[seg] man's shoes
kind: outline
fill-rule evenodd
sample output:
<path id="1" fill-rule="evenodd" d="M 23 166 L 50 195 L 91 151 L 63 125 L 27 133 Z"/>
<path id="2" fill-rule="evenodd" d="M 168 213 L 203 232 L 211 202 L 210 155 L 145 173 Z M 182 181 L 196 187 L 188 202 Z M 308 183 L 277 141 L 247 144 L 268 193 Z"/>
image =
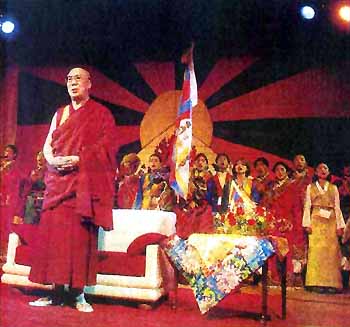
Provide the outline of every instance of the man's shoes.
<path id="1" fill-rule="evenodd" d="M 38 307 L 57 306 L 62 306 L 65 304 L 61 301 L 55 301 L 50 297 L 42 297 L 44 298 L 40 298 L 34 301 L 29 302 L 30 307 L 31 306 Z"/>
<path id="2" fill-rule="evenodd" d="M 30 306 L 41 307 L 51 306 L 53 302 L 51 298 L 49 297 L 42 297 L 44 298 L 40 298 L 34 301 L 29 302 L 29 304 Z"/>
<path id="3" fill-rule="evenodd" d="M 94 311 L 92 306 L 88 303 L 87 302 L 84 302 L 80 303 L 76 303 L 76 309 L 81 312 L 88 313 L 92 312 Z"/>
<path id="4" fill-rule="evenodd" d="M 31 306 L 38 307 L 45 307 L 49 306 L 60 305 L 62 306 L 63 304 L 62 302 L 58 303 L 54 301 L 53 300 L 51 297 L 42 297 L 44 298 L 40 298 L 34 301 L 29 302 L 30 307 Z M 76 309 L 81 312 L 89 313 L 94 311 L 92 306 L 88 303 L 86 302 L 82 302 L 84 303 L 76 303 Z"/>

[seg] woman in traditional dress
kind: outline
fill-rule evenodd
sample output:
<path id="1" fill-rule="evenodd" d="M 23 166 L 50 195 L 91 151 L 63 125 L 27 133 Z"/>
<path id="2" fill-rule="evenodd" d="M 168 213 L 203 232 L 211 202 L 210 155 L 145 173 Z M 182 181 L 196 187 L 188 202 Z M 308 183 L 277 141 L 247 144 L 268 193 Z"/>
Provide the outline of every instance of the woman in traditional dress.
<path id="1" fill-rule="evenodd" d="M 248 161 L 242 158 L 237 160 L 234 164 L 233 169 L 233 180 L 235 182 L 231 184 L 230 194 L 231 204 L 235 206 L 244 204 L 244 197 L 248 198 L 257 204 L 259 201 L 259 193 L 255 187 L 255 184 L 253 183 L 253 179 L 250 175 L 250 165 Z"/>
<path id="2" fill-rule="evenodd" d="M 255 188 L 255 184 L 253 183 L 253 179 L 250 175 L 250 163 L 244 159 L 239 159 L 234 163 L 233 170 L 233 178 L 230 183 L 229 188 L 229 193 L 228 214 L 224 213 L 220 215 L 215 215 L 215 222 L 219 232 L 230 233 L 253 234 L 259 234 L 263 228 L 262 221 L 257 221 L 257 204 L 259 200 L 258 198 L 259 194 Z"/>
<path id="3" fill-rule="evenodd" d="M 288 284 L 294 284 L 297 276 L 293 274 L 300 274 L 302 269 L 299 265 L 303 265 L 304 253 L 304 243 L 302 227 L 297 214 L 301 210 L 298 200 L 297 186 L 289 177 L 290 168 L 285 163 L 280 161 L 275 163 L 273 170 L 275 178 L 269 185 L 262 201 L 262 203 L 275 217 L 274 227 L 271 232 L 274 236 L 283 237 L 288 240 L 289 252 L 287 255 L 287 280 Z M 278 283 L 278 275 L 274 265 L 271 265 L 271 278 L 273 283 Z M 280 269 L 280 263 L 277 259 L 277 268 Z"/>
<path id="4" fill-rule="evenodd" d="M 342 236 L 345 225 L 343 216 L 340 207 L 339 195 L 337 187 L 333 184 L 329 182 L 330 174 L 328 166 L 324 163 L 320 163 L 316 166 L 314 182 L 307 187 L 303 219 L 303 226 L 308 234 L 309 240 L 308 257 L 306 277 L 305 285 L 307 289 L 319 292 L 335 292 L 342 288 L 341 269 L 341 255 L 338 240 L 338 236 Z"/>

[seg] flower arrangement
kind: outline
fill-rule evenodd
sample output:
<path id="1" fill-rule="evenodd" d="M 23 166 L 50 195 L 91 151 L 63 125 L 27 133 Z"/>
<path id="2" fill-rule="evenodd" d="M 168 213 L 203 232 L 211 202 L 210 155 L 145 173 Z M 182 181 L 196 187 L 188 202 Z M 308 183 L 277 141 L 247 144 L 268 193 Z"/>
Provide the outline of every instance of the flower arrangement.
<path id="1" fill-rule="evenodd" d="M 268 233 L 274 225 L 275 218 L 265 207 L 259 206 L 254 206 L 246 207 L 238 205 L 231 209 L 225 213 L 216 213 L 214 219 L 217 233 L 233 234 L 252 235 L 264 235 Z"/>

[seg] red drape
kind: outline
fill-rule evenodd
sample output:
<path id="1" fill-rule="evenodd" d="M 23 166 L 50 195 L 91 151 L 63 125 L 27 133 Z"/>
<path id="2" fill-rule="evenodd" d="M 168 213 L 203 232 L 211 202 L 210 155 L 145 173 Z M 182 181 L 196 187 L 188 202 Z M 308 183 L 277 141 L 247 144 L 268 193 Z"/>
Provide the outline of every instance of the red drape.
<path id="1" fill-rule="evenodd" d="M 2 149 L 4 145 L 11 143 L 11 144 L 15 143 L 16 136 L 17 118 L 18 91 L 18 78 L 19 68 L 16 66 L 12 66 L 6 69 L 4 79 L 0 83 L 0 115 L 1 119 L 0 126 L 0 148 Z"/>

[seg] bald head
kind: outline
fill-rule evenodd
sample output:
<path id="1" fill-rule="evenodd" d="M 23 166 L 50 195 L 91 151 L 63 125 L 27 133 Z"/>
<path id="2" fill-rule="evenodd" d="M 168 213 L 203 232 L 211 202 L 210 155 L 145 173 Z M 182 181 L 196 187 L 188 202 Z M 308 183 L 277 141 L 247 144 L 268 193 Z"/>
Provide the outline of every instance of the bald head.
<path id="1" fill-rule="evenodd" d="M 67 76 L 78 75 L 83 76 L 89 79 L 90 79 L 90 73 L 86 70 L 80 67 L 74 67 L 76 68 L 72 68 L 69 72 Z"/>
<path id="2" fill-rule="evenodd" d="M 70 70 L 66 78 L 67 82 L 67 86 L 68 92 L 73 102 L 80 102 L 85 101 L 89 99 L 89 91 L 91 88 L 90 73 L 86 70 L 80 67 L 77 67 Z"/>

